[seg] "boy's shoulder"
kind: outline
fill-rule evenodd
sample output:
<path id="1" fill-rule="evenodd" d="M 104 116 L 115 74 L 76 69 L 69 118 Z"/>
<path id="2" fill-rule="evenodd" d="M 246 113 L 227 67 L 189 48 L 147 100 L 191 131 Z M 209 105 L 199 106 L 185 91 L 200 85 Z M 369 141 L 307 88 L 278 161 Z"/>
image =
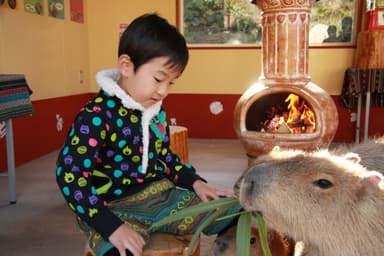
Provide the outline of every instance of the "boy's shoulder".
<path id="1" fill-rule="evenodd" d="M 80 111 L 78 115 L 83 117 L 88 116 L 92 116 L 96 115 L 101 116 L 106 112 L 106 109 L 112 109 L 111 106 L 116 106 L 120 104 L 117 98 L 113 96 L 108 95 L 108 94 L 101 90 L 99 92 L 94 95 L 94 97 L 84 104 L 83 108 Z"/>
<path id="2" fill-rule="evenodd" d="M 89 100 L 85 105 L 86 107 L 89 106 L 101 106 L 109 103 L 110 104 L 119 104 L 119 101 L 117 97 L 113 96 L 111 96 L 104 91 L 102 90 L 99 91 L 99 92 L 94 95 L 94 97 Z"/>

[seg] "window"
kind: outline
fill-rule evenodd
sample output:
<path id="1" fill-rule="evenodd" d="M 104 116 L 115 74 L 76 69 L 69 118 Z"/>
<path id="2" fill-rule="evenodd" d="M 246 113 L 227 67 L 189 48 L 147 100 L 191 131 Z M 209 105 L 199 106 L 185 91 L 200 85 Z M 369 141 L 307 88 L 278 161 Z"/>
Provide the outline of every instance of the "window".
<path id="1" fill-rule="evenodd" d="M 261 16 L 261 10 L 255 5 L 250 3 L 250 0 L 178 0 L 178 15 L 179 27 L 184 35 L 189 46 L 196 47 L 220 47 L 224 46 L 237 47 L 251 47 L 260 46 L 262 37 Z M 322 0 L 314 2 L 311 12 L 311 19 L 309 35 L 309 45 L 314 46 L 354 45 L 356 40 L 358 5 L 358 0 Z"/>

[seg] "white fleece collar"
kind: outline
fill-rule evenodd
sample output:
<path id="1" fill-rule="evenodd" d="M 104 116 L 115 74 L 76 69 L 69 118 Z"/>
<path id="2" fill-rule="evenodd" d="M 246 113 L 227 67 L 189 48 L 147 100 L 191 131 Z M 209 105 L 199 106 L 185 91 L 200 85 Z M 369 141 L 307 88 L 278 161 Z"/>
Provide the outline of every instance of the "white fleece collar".
<path id="1" fill-rule="evenodd" d="M 120 77 L 120 73 L 118 69 L 109 69 L 107 70 L 102 70 L 96 74 L 96 81 L 100 88 L 110 95 L 118 97 L 121 101 L 124 107 L 128 109 L 136 109 L 142 111 L 142 119 L 141 123 L 143 132 L 143 136 L 142 141 L 143 145 L 142 168 L 139 172 L 145 174 L 147 170 L 148 164 L 148 158 L 149 136 L 149 129 L 150 120 L 161 110 L 162 101 L 155 104 L 148 108 L 144 108 L 141 104 L 137 102 L 126 93 L 117 83 Z"/>

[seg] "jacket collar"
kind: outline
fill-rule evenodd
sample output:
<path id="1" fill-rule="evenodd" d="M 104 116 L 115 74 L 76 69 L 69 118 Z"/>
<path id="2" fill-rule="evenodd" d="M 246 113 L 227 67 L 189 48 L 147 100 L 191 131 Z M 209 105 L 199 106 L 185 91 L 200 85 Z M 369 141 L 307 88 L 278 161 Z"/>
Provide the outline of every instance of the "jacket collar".
<path id="1" fill-rule="evenodd" d="M 140 103 L 137 102 L 126 93 L 117 83 L 120 78 L 120 73 L 118 69 L 110 69 L 99 71 L 96 75 L 96 81 L 100 88 L 104 91 L 111 96 L 115 96 L 119 98 L 124 106 L 128 109 L 136 109 L 142 111 L 142 118 L 141 123 L 143 131 L 143 136 L 142 140 L 143 145 L 142 166 L 140 172 L 145 174 L 148 164 L 148 158 L 149 136 L 149 130 L 150 120 L 159 113 L 160 109 L 161 109 L 162 101 L 156 103 L 148 108 L 143 107 Z"/>
<path id="2" fill-rule="evenodd" d="M 96 81 L 100 88 L 110 95 L 118 97 L 121 101 L 124 106 L 129 109 L 135 109 L 139 110 L 143 112 L 155 112 L 155 115 L 159 111 L 162 104 L 162 101 L 159 102 L 146 109 L 146 108 L 129 96 L 117 83 L 120 78 L 120 73 L 118 69 L 108 69 L 100 71 L 96 74 Z"/>

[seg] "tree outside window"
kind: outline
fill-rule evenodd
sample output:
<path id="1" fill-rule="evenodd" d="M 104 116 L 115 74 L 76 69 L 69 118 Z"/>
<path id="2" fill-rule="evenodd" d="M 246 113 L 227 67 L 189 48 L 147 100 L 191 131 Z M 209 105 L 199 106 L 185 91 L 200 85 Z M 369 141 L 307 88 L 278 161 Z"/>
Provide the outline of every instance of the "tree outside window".
<path id="1" fill-rule="evenodd" d="M 256 46 L 261 44 L 262 29 L 261 24 L 261 16 L 259 8 L 253 4 L 248 0 L 179 0 L 179 26 L 189 45 L 194 46 Z M 350 0 L 321 0 L 314 3 L 311 13 L 311 19 L 309 37 L 309 45 L 329 46 L 337 43 L 350 45 L 355 43 L 357 11 L 358 7 L 358 1 Z"/>

